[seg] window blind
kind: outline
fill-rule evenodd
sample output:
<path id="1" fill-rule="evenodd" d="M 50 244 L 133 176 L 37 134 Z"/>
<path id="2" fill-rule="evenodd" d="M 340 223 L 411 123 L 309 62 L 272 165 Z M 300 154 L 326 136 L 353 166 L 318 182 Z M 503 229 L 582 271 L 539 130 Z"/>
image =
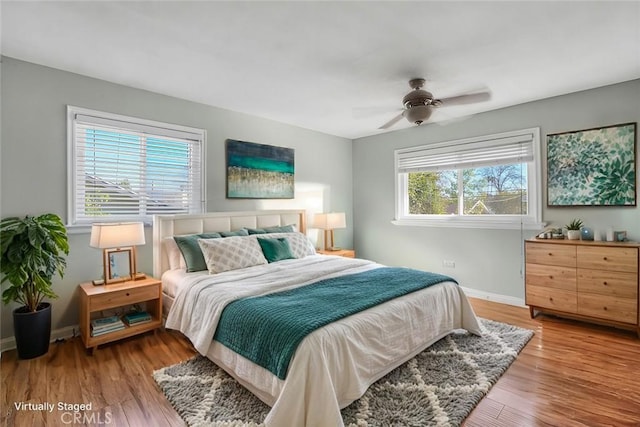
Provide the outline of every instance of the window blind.
<path id="1" fill-rule="evenodd" d="M 530 131 L 524 131 L 517 133 L 499 134 L 465 140 L 429 145 L 400 150 L 396 150 L 396 159 L 397 171 L 401 173 L 435 171 L 473 168 L 503 164 L 522 163 L 534 160 L 534 133 Z"/>
<path id="2" fill-rule="evenodd" d="M 99 113 L 84 114 L 71 111 L 70 115 L 72 135 L 73 171 L 70 196 L 73 215 L 72 224 L 81 224 L 101 221 L 135 219 L 147 222 L 156 214 L 198 213 L 204 211 L 204 131 L 173 125 Z"/>

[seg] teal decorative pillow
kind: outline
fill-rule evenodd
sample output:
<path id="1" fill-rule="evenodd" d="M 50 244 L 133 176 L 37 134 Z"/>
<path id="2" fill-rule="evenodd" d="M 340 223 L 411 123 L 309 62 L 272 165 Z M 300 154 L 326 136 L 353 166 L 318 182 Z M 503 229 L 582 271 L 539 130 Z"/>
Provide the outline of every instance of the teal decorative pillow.
<path id="1" fill-rule="evenodd" d="M 184 258 L 187 272 L 193 272 L 207 270 L 207 266 L 200 247 L 198 243 L 199 238 L 200 239 L 222 238 L 220 233 L 201 233 L 203 234 L 198 234 L 178 236 L 174 236 L 174 239 Z"/>
<path id="2" fill-rule="evenodd" d="M 269 263 L 275 262 L 287 259 L 291 259 L 295 258 L 292 253 L 288 240 L 285 238 L 258 238 L 258 241 L 265 257 Z"/>
<path id="3" fill-rule="evenodd" d="M 284 225 L 286 226 L 281 226 L 267 227 L 263 229 L 268 233 L 280 233 L 291 232 L 295 232 L 296 230 L 294 225 Z"/>
<path id="4" fill-rule="evenodd" d="M 247 230 L 249 235 L 260 234 L 275 233 L 292 232 L 296 231 L 294 225 L 288 225 L 284 226 L 277 226 L 261 228 L 253 229 L 249 228 Z"/>
<path id="5" fill-rule="evenodd" d="M 240 229 L 240 230 L 223 232 L 218 233 L 223 237 L 245 236 L 246 236 L 250 235 L 249 234 L 247 230 L 248 229 Z"/>
<path id="6" fill-rule="evenodd" d="M 255 229 L 248 228 L 246 229 L 249 235 L 264 234 L 268 233 L 265 231 L 266 230 L 261 228 Z"/>
<path id="7" fill-rule="evenodd" d="M 294 258 L 303 258 L 309 255 L 314 255 L 316 252 L 314 246 L 308 238 L 307 236 L 299 232 L 294 232 L 292 233 L 275 233 L 259 235 L 257 236 L 258 240 L 265 238 L 273 239 L 274 238 L 286 238 L 287 240 Z"/>

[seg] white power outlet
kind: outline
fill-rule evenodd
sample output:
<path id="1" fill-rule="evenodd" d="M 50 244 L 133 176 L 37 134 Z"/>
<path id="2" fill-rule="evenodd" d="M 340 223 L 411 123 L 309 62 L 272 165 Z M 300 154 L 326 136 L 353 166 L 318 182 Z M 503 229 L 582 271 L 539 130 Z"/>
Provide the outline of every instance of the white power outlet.
<path id="1" fill-rule="evenodd" d="M 455 261 L 451 260 L 443 260 L 443 266 L 446 267 L 451 268 L 455 268 Z"/>

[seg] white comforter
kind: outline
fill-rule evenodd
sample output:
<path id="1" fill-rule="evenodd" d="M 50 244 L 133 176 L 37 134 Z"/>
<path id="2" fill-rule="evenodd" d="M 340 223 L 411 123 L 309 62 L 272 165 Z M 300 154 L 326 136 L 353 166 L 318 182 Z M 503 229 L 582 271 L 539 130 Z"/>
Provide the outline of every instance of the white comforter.
<path id="1" fill-rule="evenodd" d="M 382 266 L 366 260 L 317 255 L 213 275 L 186 278 L 177 295 L 167 318 L 166 327 L 179 330 L 191 340 L 197 350 L 224 368 L 241 383 L 272 408 L 265 422 L 269 426 L 343 426 L 340 410 L 361 396 L 372 383 L 454 329 L 463 328 L 480 335 L 480 326 L 462 290 L 455 284 L 447 282 L 409 294 L 333 323 L 315 331 L 304 339 L 295 353 L 285 380 L 280 380 L 270 372 L 235 353 L 213 340 L 218 321 L 225 305 L 238 298 L 265 294 L 300 286 L 337 275 L 352 274 Z"/>

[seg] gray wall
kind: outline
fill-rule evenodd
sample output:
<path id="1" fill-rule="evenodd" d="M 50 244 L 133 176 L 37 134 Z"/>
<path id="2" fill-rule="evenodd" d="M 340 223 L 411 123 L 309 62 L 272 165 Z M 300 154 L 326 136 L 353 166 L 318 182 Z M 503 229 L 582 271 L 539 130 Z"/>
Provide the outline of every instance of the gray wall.
<path id="1" fill-rule="evenodd" d="M 445 125 L 433 124 L 355 140 L 353 147 L 353 161 L 355 248 L 360 256 L 391 265 L 402 265 L 449 274 L 458 279 L 461 285 L 485 293 L 502 295 L 513 301 L 524 299 L 523 262 L 523 239 L 535 235 L 535 231 L 505 230 L 489 230 L 398 226 L 390 224 L 395 215 L 394 153 L 395 149 L 533 127 L 541 128 L 543 220 L 557 227 L 562 226 L 575 217 L 582 218 L 586 225 L 594 227 L 614 226 L 617 230 L 627 230 L 630 240 L 640 240 L 640 207 L 546 208 L 546 134 L 631 122 L 640 122 L 640 79 L 624 83 L 537 101 L 476 115 L 466 120 Z M 443 260 L 455 260 L 455 269 L 443 267 Z"/>
<path id="2" fill-rule="evenodd" d="M 57 213 L 66 219 L 67 165 L 66 104 L 120 114 L 207 129 L 207 211 L 217 211 L 292 208 L 345 211 L 349 229 L 336 231 L 336 245 L 352 248 L 352 144 L 349 140 L 242 114 L 111 83 L 3 57 L 1 75 L 1 202 L 0 217 L 31 215 L 47 212 Z M 229 138 L 287 147 L 295 149 L 296 199 L 291 201 L 227 200 L 225 196 L 225 172 L 224 141 Z M 70 231 L 70 253 L 65 277 L 54 281 L 54 289 L 60 298 L 53 301 L 53 330 L 77 324 L 78 312 L 77 284 L 101 276 L 101 251 L 89 247 L 89 234 L 87 229 L 81 232 Z M 140 270 L 150 273 L 152 269 L 151 231 L 147 228 L 147 245 L 139 248 Z M 13 336 L 12 315 L 13 305 L 3 306 L 1 338 Z"/>

